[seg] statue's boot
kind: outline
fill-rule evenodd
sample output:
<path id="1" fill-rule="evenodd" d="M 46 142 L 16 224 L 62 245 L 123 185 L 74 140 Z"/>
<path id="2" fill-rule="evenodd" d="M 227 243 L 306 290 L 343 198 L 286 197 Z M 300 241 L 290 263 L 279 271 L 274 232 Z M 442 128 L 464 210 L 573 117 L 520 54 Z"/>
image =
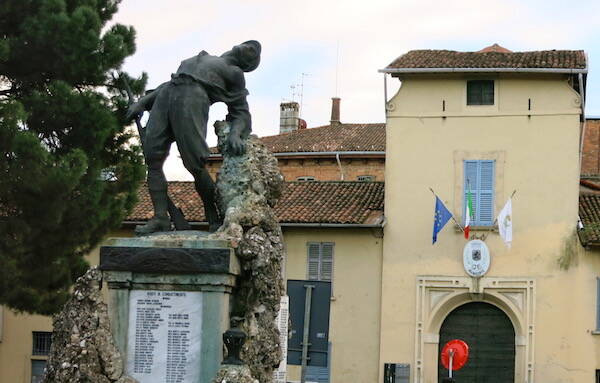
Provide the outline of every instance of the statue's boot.
<path id="1" fill-rule="evenodd" d="M 150 234 L 156 232 L 162 232 L 171 230 L 171 224 L 170 220 L 168 216 L 155 216 L 144 225 L 137 225 L 135 229 L 135 234 L 139 236 Z"/>
<path id="2" fill-rule="evenodd" d="M 170 219 L 167 213 L 168 198 L 166 189 L 157 189 L 149 188 L 149 192 L 152 202 L 154 210 L 154 216 L 145 224 L 136 226 L 135 231 L 137 236 L 151 234 L 151 233 L 171 230 L 171 224 Z M 150 185 L 150 178 L 149 183 Z"/>

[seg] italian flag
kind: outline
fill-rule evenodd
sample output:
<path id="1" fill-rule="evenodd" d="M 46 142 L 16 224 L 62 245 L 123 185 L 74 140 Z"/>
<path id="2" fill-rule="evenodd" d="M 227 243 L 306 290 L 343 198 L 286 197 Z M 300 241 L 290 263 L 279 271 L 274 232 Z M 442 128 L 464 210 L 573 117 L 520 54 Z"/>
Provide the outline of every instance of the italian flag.
<path id="1" fill-rule="evenodd" d="M 467 201 L 465 222 L 464 233 L 465 239 L 469 239 L 470 227 L 470 222 L 473 215 L 472 199 L 471 197 L 470 186 L 468 182 L 467 183 Z"/>

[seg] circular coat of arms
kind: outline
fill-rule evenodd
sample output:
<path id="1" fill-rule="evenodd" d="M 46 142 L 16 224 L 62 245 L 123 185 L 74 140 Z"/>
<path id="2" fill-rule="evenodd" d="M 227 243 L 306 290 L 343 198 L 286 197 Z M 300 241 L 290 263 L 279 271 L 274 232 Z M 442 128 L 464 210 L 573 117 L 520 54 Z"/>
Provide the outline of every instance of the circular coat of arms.
<path id="1" fill-rule="evenodd" d="M 490 266 L 490 254 L 487 246 L 482 240 L 471 240 L 466 245 L 463 252 L 463 262 L 466 273 L 473 277 L 480 277 L 486 274 Z"/>

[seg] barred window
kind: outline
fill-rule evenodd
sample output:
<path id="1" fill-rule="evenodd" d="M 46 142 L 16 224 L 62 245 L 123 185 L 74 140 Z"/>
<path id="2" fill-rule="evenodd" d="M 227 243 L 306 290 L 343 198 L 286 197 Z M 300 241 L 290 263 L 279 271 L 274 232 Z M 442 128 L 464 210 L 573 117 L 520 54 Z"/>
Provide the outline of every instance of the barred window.
<path id="1" fill-rule="evenodd" d="M 372 175 L 361 175 L 357 177 L 357 180 L 363 182 L 368 182 L 376 180 L 374 179 L 376 178 Z"/>
<path id="2" fill-rule="evenodd" d="M 33 340 L 32 355 L 39 355 L 44 356 L 49 355 L 50 351 L 52 335 L 52 332 L 33 332 Z"/>
<path id="3" fill-rule="evenodd" d="M 315 177 L 311 176 L 300 176 L 302 177 L 297 177 L 297 181 L 315 181 L 316 179 Z"/>

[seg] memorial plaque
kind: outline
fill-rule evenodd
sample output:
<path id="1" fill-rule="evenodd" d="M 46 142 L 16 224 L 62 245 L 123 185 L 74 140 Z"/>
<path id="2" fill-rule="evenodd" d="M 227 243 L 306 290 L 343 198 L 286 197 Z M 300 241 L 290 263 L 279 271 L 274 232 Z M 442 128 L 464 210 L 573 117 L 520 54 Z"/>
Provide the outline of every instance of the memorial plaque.
<path id="1" fill-rule="evenodd" d="M 280 335 L 280 345 L 282 353 L 282 359 L 278 368 L 274 370 L 273 377 L 274 383 L 287 383 L 287 350 L 288 332 L 289 310 L 289 297 L 285 295 L 281 297 L 280 304 L 280 309 L 276 320 Z"/>
<path id="2" fill-rule="evenodd" d="M 141 383 L 200 383 L 202 311 L 202 293 L 185 291 L 131 290 L 130 295 L 130 302 L 127 360 L 127 373 Z"/>

